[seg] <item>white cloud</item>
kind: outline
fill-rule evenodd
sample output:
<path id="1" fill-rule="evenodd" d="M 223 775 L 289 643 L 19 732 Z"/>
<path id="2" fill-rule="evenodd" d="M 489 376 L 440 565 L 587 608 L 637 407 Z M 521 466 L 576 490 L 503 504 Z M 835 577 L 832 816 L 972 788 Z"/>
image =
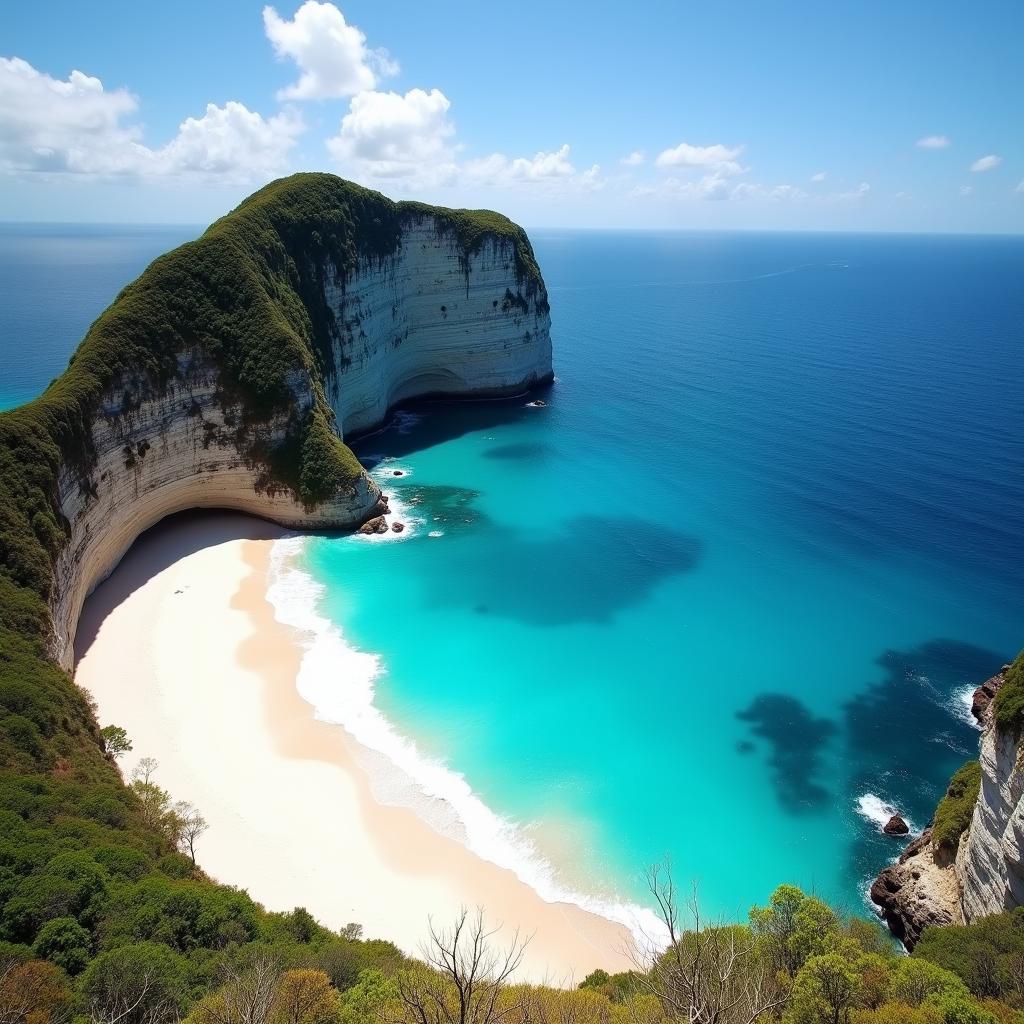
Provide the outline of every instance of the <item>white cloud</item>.
<path id="1" fill-rule="evenodd" d="M 814 174 L 809 178 L 812 183 L 820 183 L 825 181 L 827 176 L 826 172 L 822 171 Z"/>
<path id="2" fill-rule="evenodd" d="M 666 150 L 659 154 L 655 162 L 658 167 L 700 167 L 712 169 L 720 174 L 729 175 L 742 173 L 745 169 L 735 160 L 743 150 L 741 146 L 732 148 L 719 144 L 708 146 L 696 146 L 683 142 L 677 146 Z"/>
<path id="3" fill-rule="evenodd" d="M 133 160 L 141 133 L 138 127 L 123 124 L 124 119 L 137 110 L 137 100 L 123 88 L 106 93 L 100 80 L 74 69 L 65 82 L 38 71 L 24 60 L 0 58 L 0 166 L 7 172 L 39 171 L 52 172 L 94 172 L 104 167 L 113 170 L 112 164 Z"/>
<path id="4" fill-rule="evenodd" d="M 177 135 L 168 145 L 152 154 L 161 174 L 197 174 L 234 179 L 269 176 L 284 169 L 289 151 L 305 128 L 303 120 L 296 111 L 289 109 L 269 118 L 249 110 L 241 103 L 229 101 L 222 107 L 209 103 L 203 117 L 186 119 L 180 126 Z"/>
<path id="5" fill-rule="evenodd" d="M 403 95 L 393 92 L 362 92 L 353 97 L 349 111 L 341 121 L 339 134 L 326 142 L 329 150 L 340 163 L 354 166 L 362 173 L 375 178 L 404 178 L 429 176 L 432 180 L 450 175 L 454 169 L 454 155 L 451 140 L 455 130 L 447 115 L 451 101 L 439 90 L 412 89 Z"/>
<path id="6" fill-rule="evenodd" d="M 959 189 L 959 194 L 963 197 L 971 196 L 974 192 L 974 187 L 970 185 L 961 185 Z"/>
<path id="7" fill-rule="evenodd" d="M 998 166 L 1002 161 L 1001 157 L 995 154 L 991 154 L 982 157 L 977 160 L 971 165 L 970 170 L 977 173 L 988 171 Z"/>
<path id="8" fill-rule="evenodd" d="M 124 89 L 105 91 L 101 80 L 73 70 L 65 82 L 38 71 L 22 59 L 0 59 L 0 171 L 8 173 L 78 174 L 96 176 L 201 176 L 223 180 L 245 180 L 263 177 L 283 169 L 288 153 L 305 127 L 294 110 L 265 118 L 233 100 L 220 107 L 210 103 L 201 117 L 185 119 L 174 138 L 162 148 L 151 148 L 143 143 L 141 127 L 128 119 L 138 110 L 138 101 Z"/>
<path id="9" fill-rule="evenodd" d="M 781 184 L 774 186 L 766 186 L 754 183 L 741 182 L 734 187 L 731 198 L 740 199 L 766 199 L 776 201 L 805 199 L 809 195 L 804 190 L 789 184 Z"/>
<path id="10" fill-rule="evenodd" d="M 592 190 L 603 186 L 599 165 L 594 165 L 583 171 L 578 171 L 570 159 L 570 146 L 564 143 L 558 150 L 537 152 L 532 158 L 511 158 L 499 153 L 466 162 L 461 169 L 464 178 L 474 183 L 507 187 L 519 185 L 539 185 L 549 191 L 570 188 Z"/>
<path id="11" fill-rule="evenodd" d="M 619 161 L 624 166 L 641 166 L 645 161 L 645 153 L 637 149 Z"/>
<path id="12" fill-rule="evenodd" d="M 315 99 L 343 97 L 374 89 L 380 77 L 396 74 L 399 68 L 384 49 L 371 50 L 366 47 L 366 36 L 355 26 L 347 23 L 342 12 L 333 4 L 307 0 L 298 9 L 291 21 L 283 19 L 271 5 L 263 8 L 264 28 L 278 58 L 294 60 L 301 74 L 296 82 L 278 92 L 278 98 L 284 100 Z"/>
<path id="13" fill-rule="evenodd" d="M 937 134 L 923 137 L 917 140 L 916 146 L 923 149 L 930 149 L 932 150 L 948 148 L 951 144 L 951 140 L 945 135 Z"/>

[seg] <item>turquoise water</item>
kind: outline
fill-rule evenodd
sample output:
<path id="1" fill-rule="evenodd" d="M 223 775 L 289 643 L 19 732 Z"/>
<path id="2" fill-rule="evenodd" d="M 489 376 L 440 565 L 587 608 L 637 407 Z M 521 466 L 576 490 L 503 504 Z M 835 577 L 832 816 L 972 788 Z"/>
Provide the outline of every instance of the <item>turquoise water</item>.
<path id="1" fill-rule="evenodd" d="M 538 409 L 525 401 L 420 406 L 357 446 L 414 525 L 397 543 L 318 537 L 305 546 L 305 566 L 327 589 L 319 605 L 353 647 L 380 656 L 375 701 L 397 729 L 463 778 L 496 814 L 515 823 L 566 888 L 640 900 L 644 865 L 670 852 L 679 878 L 695 880 L 708 909 L 737 916 L 785 880 L 861 910 L 864 881 L 900 849 L 856 808 L 867 795 L 897 806 L 923 826 L 951 772 L 976 751 L 977 734 L 964 719 L 963 692 L 1016 652 L 1024 641 L 1024 356 L 1024 241 L 1017 239 L 574 232 L 534 234 L 535 247 L 550 290 L 557 380 Z M 147 261 L 194 231 L 60 228 L 0 230 L 0 406 L 37 394 L 62 367 L 87 325 Z"/>
<path id="2" fill-rule="evenodd" d="M 387 545 L 321 537 L 306 548 L 306 568 L 329 589 L 321 604 L 352 646 L 381 655 L 376 704 L 425 754 L 448 763 L 496 813 L 517 823 L 570 887 L 640 899 L 642 868 L 667 853 L 715 913 L 740 914 L 783 881 L 797 882 L 851 908 L 862 909 L 864 883 L 900 848 L 856 809 L 868 794 L 897 806 L 923 827 L 949 775 L 976 751 L 977 734 L 964 718 L 964 689 L 992 673 L 1024 643 L 1024 542 L 1021 419 L 1024 384 L 1024 242 L 1017 240 L 817 236 L 540 233 L 534 243 L 550 289 L 557 379 L 542 409 L 511 402 L 428 406 L 356 447 L 390 490 L 421 523 L 409 539 Z"/>

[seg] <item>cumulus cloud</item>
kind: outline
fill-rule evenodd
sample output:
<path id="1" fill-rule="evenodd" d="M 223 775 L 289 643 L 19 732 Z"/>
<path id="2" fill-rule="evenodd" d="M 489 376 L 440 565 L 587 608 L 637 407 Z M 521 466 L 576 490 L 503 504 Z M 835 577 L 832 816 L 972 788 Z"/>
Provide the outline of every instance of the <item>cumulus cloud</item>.
<path id="1" fill-rule="evenodd" d="M 814 174 L 809 178 L 812 183 L 820 183 L 825 181 L 827 176 L 826 172 L 822 171 Z"/>
<path id="2" fill-rule="evenodd" d="M 771 185 L 745 181 L 737 182 L 728 174 L 713 171 L 695 180 L 670 177 L 654 184 L 637 185 L 629 193 L 634 198 L 653 197 L 698 200 L 754 200 L 776 202 L 802 202 L 827 203 L 860 199 L 867 195 L 871 187 L 865 181 L 852 191 L 831 193 L 825 195 L 809 193 L 800 187 L 786 183 Z"/>
<path id="3" fill-rule="evenodd" d="M 645 153 L 637 149 L 619 161 L 624 166 L 641 166 L 645 161 Z"/>
<path id="4" fill-rule="evenodd" d="M 1000 156 L 993 154 L 989 154 L 978 159 L 971 165 L 970 170 L 976 173 L 986 172 L 998 166 L 1003 161 Z"/>
<path id="5" fill-rule="evenodd" d="M 734 187 L 731 198 L 740 199 L 764 199 L 776 201 L 787 200 L 798 200 L 808 198 L 808 193 L 798 187 L 788 184 L 769 186 L 753 183 L 741 182 Z"/>
<path id="6" fill-rule="evenodd" d="M 519 185 L 539 185 L 549 190 L 573 187 L 588 190 L 601 187 L 600 166 L 596 164 L 583 171 L 578 171 L 570 159 L 570 145 L 564 144 L 557 150 L 548 152 L 540 151 L 530 158 L 523 157 L 511 158 L 499 153 L 466 162 L 462 169 L 462 174 L 465 179 L 474 183 L 507 187 Z"/>
<path id="7" fill-rule="evenodd" d="M 297 10 L 292 20 L 283 19 L 271 5 L 263 8 L 264 28 L 278 58 L 294 60 L 301 74 L 296 82 L 278 92 L 278 99 L 299 100 L 343 97 L 374 89 L 380 77 L 397 74 L 398 66 L 384 49 L 368 50 L 365 35 L 355 26 L 347 23 L 342 13 L 334 4 L 307 0 Z"/>
<path id="8" fill-rule="evenodd" d="M 141 142 L 141 127 L 129 119 L 137 112 L 138 101 L 123 88 L 107 92 L 99 79 L 73 70 L 67 80 L 56 79 L 35 69 L 23 59 L 0 59 L 0 171 L 11 173 L 79 174 L 97 176 L 202 176 L 226 180 L 247 180 L 280 171 L 304 126 L 296 112 L 288 110 L 268 119 L 232 100 L 220 107 L 210 103 L 201 117 L 190 117 L 181 124 L 175 137 L 163 147 L 153 149 Z"/>
<path id="9" fill-rule="evenodd" d="M 665 150 L 658 155 L 655 162 L 658 167 L 695 167 L 706 168 L 724 175 L 732 175 L 741 173 L 745 170 L 736 160 L 742 151 L 742 147 L 729 147 L 719 144 L 707 146 L 696 146 L 683 142 L 677 146 Z"/>
<path id="10" fill-rule="evenodd" d="M 362 173 L 375 178 L 410 178 L 431 171 L 434 178 L 452 174 L 454 157 L 451 142 L 455 129 L 448 116 L 451 101 L 439 90 L 412 89 L 403 95 L 393 92 L 362 92 L 353 97 L 349 111 L 341 121 L 339 134 L 327 141 L 328 149 L 340 163 L 357 166 Z"/>
<path id="11" fill-rule="evenodd" d="M 920 148 L 934 150 L 947 148 L 951 145 L 951 141 L 947 136 L 939 134 L 924 136 L 916 141 L 916 146 Z"/>

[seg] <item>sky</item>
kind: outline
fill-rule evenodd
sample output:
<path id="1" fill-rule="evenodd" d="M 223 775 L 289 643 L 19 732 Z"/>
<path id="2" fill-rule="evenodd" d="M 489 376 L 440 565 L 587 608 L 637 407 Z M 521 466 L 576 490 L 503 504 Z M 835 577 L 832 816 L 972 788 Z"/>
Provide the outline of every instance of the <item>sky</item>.
<path id="1" fill-rule="evenodd" d="M 398 0 L 157 2 L 12 0 L 0 15 L 0 220 L 206 224 L 272 178 L 301 170 L 331 171 L 398 198 L 500 210 L 528 227 L 1024 232 L 1024 2 L 988 0 L 973 4 L 947 0 L 716 1 L 636 0 L 629 4 L 520 0 L 509 8 L 473 0 Z"/>

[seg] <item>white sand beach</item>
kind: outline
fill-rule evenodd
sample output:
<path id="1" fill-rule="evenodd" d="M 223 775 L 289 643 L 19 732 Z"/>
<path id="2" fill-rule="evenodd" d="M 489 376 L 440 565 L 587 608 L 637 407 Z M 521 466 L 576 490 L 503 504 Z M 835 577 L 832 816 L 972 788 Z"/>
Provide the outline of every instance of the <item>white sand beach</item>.
<path id="1" fill-rule="evenodd" d="M 387 938 L 414 954 L 426 935 L 429 917 L 444 924 L 462 907 L 483 907 L 490 922 L 501 927 L 497 941 L 510 942 L 516 928 L 531 937 L 522 976 L 573 985 L 595 968 L 627 970 L 630 937 L 625 928 L 568 903 L 547 903 L 510 871 L 483 860 L 452 839 L 438 833 L 412 811 L 376 803 L 351 738 L 338 726 L 317 721 L 294 687 L 301 656 L 291 628 L 278 623 L 265 595 L 272 542 L 283 533 L 270 523 L 224 514 L 174 520 L 141 537 L 111 577 L 88 600 L 78 630 L 76 679 L 95 699 L 101 724 L 118 724 L 127 730 L 135 749 L 121 760 L 125 775 L 143 755 L 159 760 L 155 779 L 175 797 L 197 805 L 210 825 L 198 845 L 198 860 L 211 877 L 243 888 L 270 910 L 304 906 L 330 928 L 360 922 L 367 937 Z"/>

